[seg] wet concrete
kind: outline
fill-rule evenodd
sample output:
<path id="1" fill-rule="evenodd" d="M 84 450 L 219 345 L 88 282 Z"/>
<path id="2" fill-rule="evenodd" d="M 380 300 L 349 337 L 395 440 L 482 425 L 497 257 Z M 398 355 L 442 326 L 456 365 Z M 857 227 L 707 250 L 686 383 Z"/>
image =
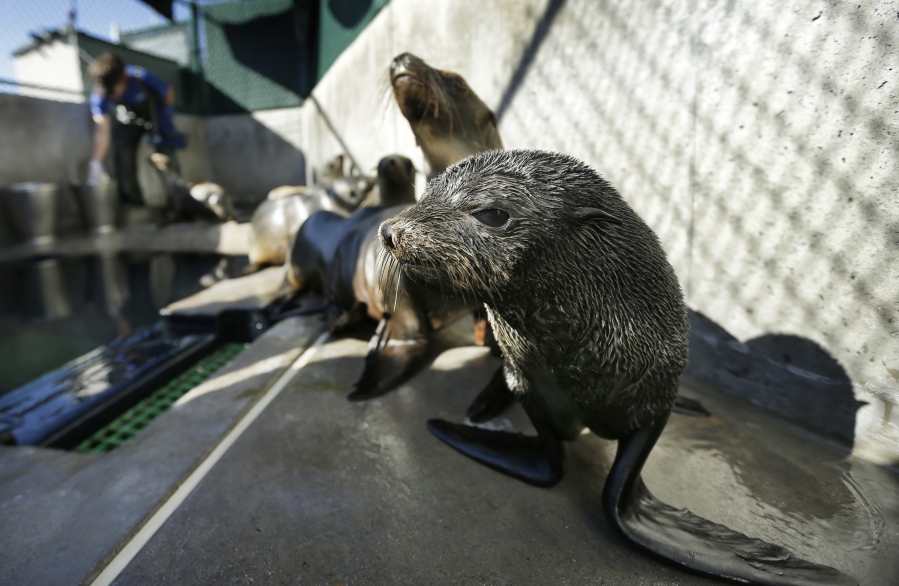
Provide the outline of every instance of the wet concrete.
<path id="1" fill-rule="evenodd" d="M 206 381 L 178 400 L 174 406 L 127 444 L 104 455 L 81 454 L 34 447 L 0 447 L 0 559 L 0 584 L 76 584 L 100 566 L 205 456 L 234 423 L 324 328 L 323 320 L 314 317 L 304 320 L 290 319 L 276 325 Z"/>
<path id="2" fill-rule="evenodd" d="M 266 307 L 286 292 L 286 272 L 283 266 L 273 266 L 243 277 L 223 280 L 195 294 L 168 305 L 161 310 L 160 314 L 164 316 L 179 314 L 186 316 L 214 316 L 226 309 L 261 309 Z"/>
<path id="3" fill-rule="evenodd" d="M 605 521 L 598 502 L 616 445 L 588 434 L 570 446 L 570 464 L 565 480 L 551 489 L 533 488 L 475 464 L 433 438 L 423 426 L 428 417 L 457 420 L 499 363 L 482 348 L 469 346 L 470 326 L 462 322 L 439 335 L 443 350 L 433 364 L 397 390 L 364 404 L 345 401 L 361 369 L 367 341 L 353 338 L 334 340 L 315 350 L 311 361 L 244 434 L 117 579 L 116 584 L 283 584 L 715 584 L 646 556 L 621 541 Z M 740 400 L 695 385 L 682 390 L 701 400 L 714 416 L 703 419 L 674 415 L 645 469 L 645 481 L 660 499 L 752 535 L 786 546 L 802 557 L 838 568 L 866 585 L 891 586 L 899 572 L 899 477 L 890 470 L 846 458 L 846 451 L 790 427 Z M 507 429 L 530 429 L 517 407 L 491 424 Z"/>

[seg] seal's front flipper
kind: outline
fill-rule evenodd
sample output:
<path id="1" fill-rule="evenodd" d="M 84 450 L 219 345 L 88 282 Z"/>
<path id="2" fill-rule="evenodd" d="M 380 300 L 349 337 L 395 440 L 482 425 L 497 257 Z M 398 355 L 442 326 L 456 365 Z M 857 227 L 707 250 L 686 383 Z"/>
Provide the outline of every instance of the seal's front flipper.
<path id="1" fill-rule="evenodd" d="M 429 343 L 425 336 L 415 336 L 405 340 L 391 327 L 392 323 L 390 315 L 385 314 L 370 341 L 363 372 L 354 385 L 355 391 L 348 396 L 349 401 L 361 401 L 379 396 L 391 390 L 404 381 L 419 367 L 424 358 Z"/>
<path id="2" fill-rule="evenodd" d="M 638 431 L 620 440 L 617 454 L 603 492 L 603 509 L 611 524 L 627 539 L 653 553 L 695 572 L 744 583 L 778 586 L 857 585 L 856 581 L 830 567 L 815 564 L 799 558 L 783 547 L 744 535 L 729 528 L 697 516 L 685 509 L 675 509 L 652 496 L 641 479 L 640 472 L 646 459 L 665 425 L 665 421 L 655 426 Z"/>
<path id="3" fill-rule="evenodd" d="M 466 417 L 474 423 L 480 423 L 491 420 L 500 414 L 514 402 L 515 396 L 507 385 L 502 367 L 500 367 L 489 382 L 476 398 L 466 412 Z"/>
<path id="4" fill-rule="evenodd" d="M 367 317 L 366 308 L 365 304 L 357 301 L 352 304 L 349 309 L 342 310 L 339 305 L 332 300 L 327 306 L 327 310 L 326 316 L 331 333 L 336 336 L 342 335 L 355 328 L 366 321 Z"/>
<path id="5" fill-rule="evenodd" d="M 686 397 L 682 395 L 677 395 L 675 401 L 672 411 L 679 414 L 697 417 L 710 417 L 711 413 L 697 400 Z"/>
<path id="6" fill-rule="evenodd" d="M 549 431 L 538 429 L 538 437 L 529 437 L 519 433 L 511 433 L 484 429 L 471 426 L 450 423 L 442 420 L 432 419 L 428 421 L 428 429 L 437 437 L 461 453 L 500 472 L 533 485 L 544 487 L 553 486 L 562 479 L 565 456 L 565 443 Z"/>

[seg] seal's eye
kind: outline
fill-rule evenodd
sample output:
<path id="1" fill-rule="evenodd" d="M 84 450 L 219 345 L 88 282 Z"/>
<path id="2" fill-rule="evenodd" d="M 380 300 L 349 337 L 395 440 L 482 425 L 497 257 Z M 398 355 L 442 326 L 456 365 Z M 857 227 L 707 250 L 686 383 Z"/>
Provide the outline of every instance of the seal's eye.
<path id="1" fill-rule="evenodd" d="M 509 213 L 499 209 L 487 209 L 474 213 L 473 217 L 481 223 L 490 227 L 498 228 L 506 224 L 510 217 Z"/>

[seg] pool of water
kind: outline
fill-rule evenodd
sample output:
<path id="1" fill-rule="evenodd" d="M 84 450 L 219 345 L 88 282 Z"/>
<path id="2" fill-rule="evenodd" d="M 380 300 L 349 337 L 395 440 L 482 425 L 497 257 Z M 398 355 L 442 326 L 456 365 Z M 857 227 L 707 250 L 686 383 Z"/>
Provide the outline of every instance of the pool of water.
<path id="1" fill-rule="evenodd" d="M 199 291 L 217 278 L 236 275 L 246 261 L 240 258 L 203 254 L 127 254 L 63 258 L 41 258 L 0 265 L 0 355 L 0 396 L 106 344 L 126 338 L 157 321 L 159 310 L 170 303 Z"/>

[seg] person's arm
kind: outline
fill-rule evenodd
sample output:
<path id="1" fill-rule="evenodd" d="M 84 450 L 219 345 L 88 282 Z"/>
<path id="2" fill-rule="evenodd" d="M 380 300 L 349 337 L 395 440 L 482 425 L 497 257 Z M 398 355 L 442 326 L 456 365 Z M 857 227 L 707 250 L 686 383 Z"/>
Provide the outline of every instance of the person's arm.
<path id="1" fill-rule="evenodd" d="M 93 140 L 92 161 L 98 161 L 102 163 L 105 159 L 108 151 L 111 139 L 111 115 L 107 114 L 101 115 L 94 115 L 93 118 L 95 125 Z"/>

